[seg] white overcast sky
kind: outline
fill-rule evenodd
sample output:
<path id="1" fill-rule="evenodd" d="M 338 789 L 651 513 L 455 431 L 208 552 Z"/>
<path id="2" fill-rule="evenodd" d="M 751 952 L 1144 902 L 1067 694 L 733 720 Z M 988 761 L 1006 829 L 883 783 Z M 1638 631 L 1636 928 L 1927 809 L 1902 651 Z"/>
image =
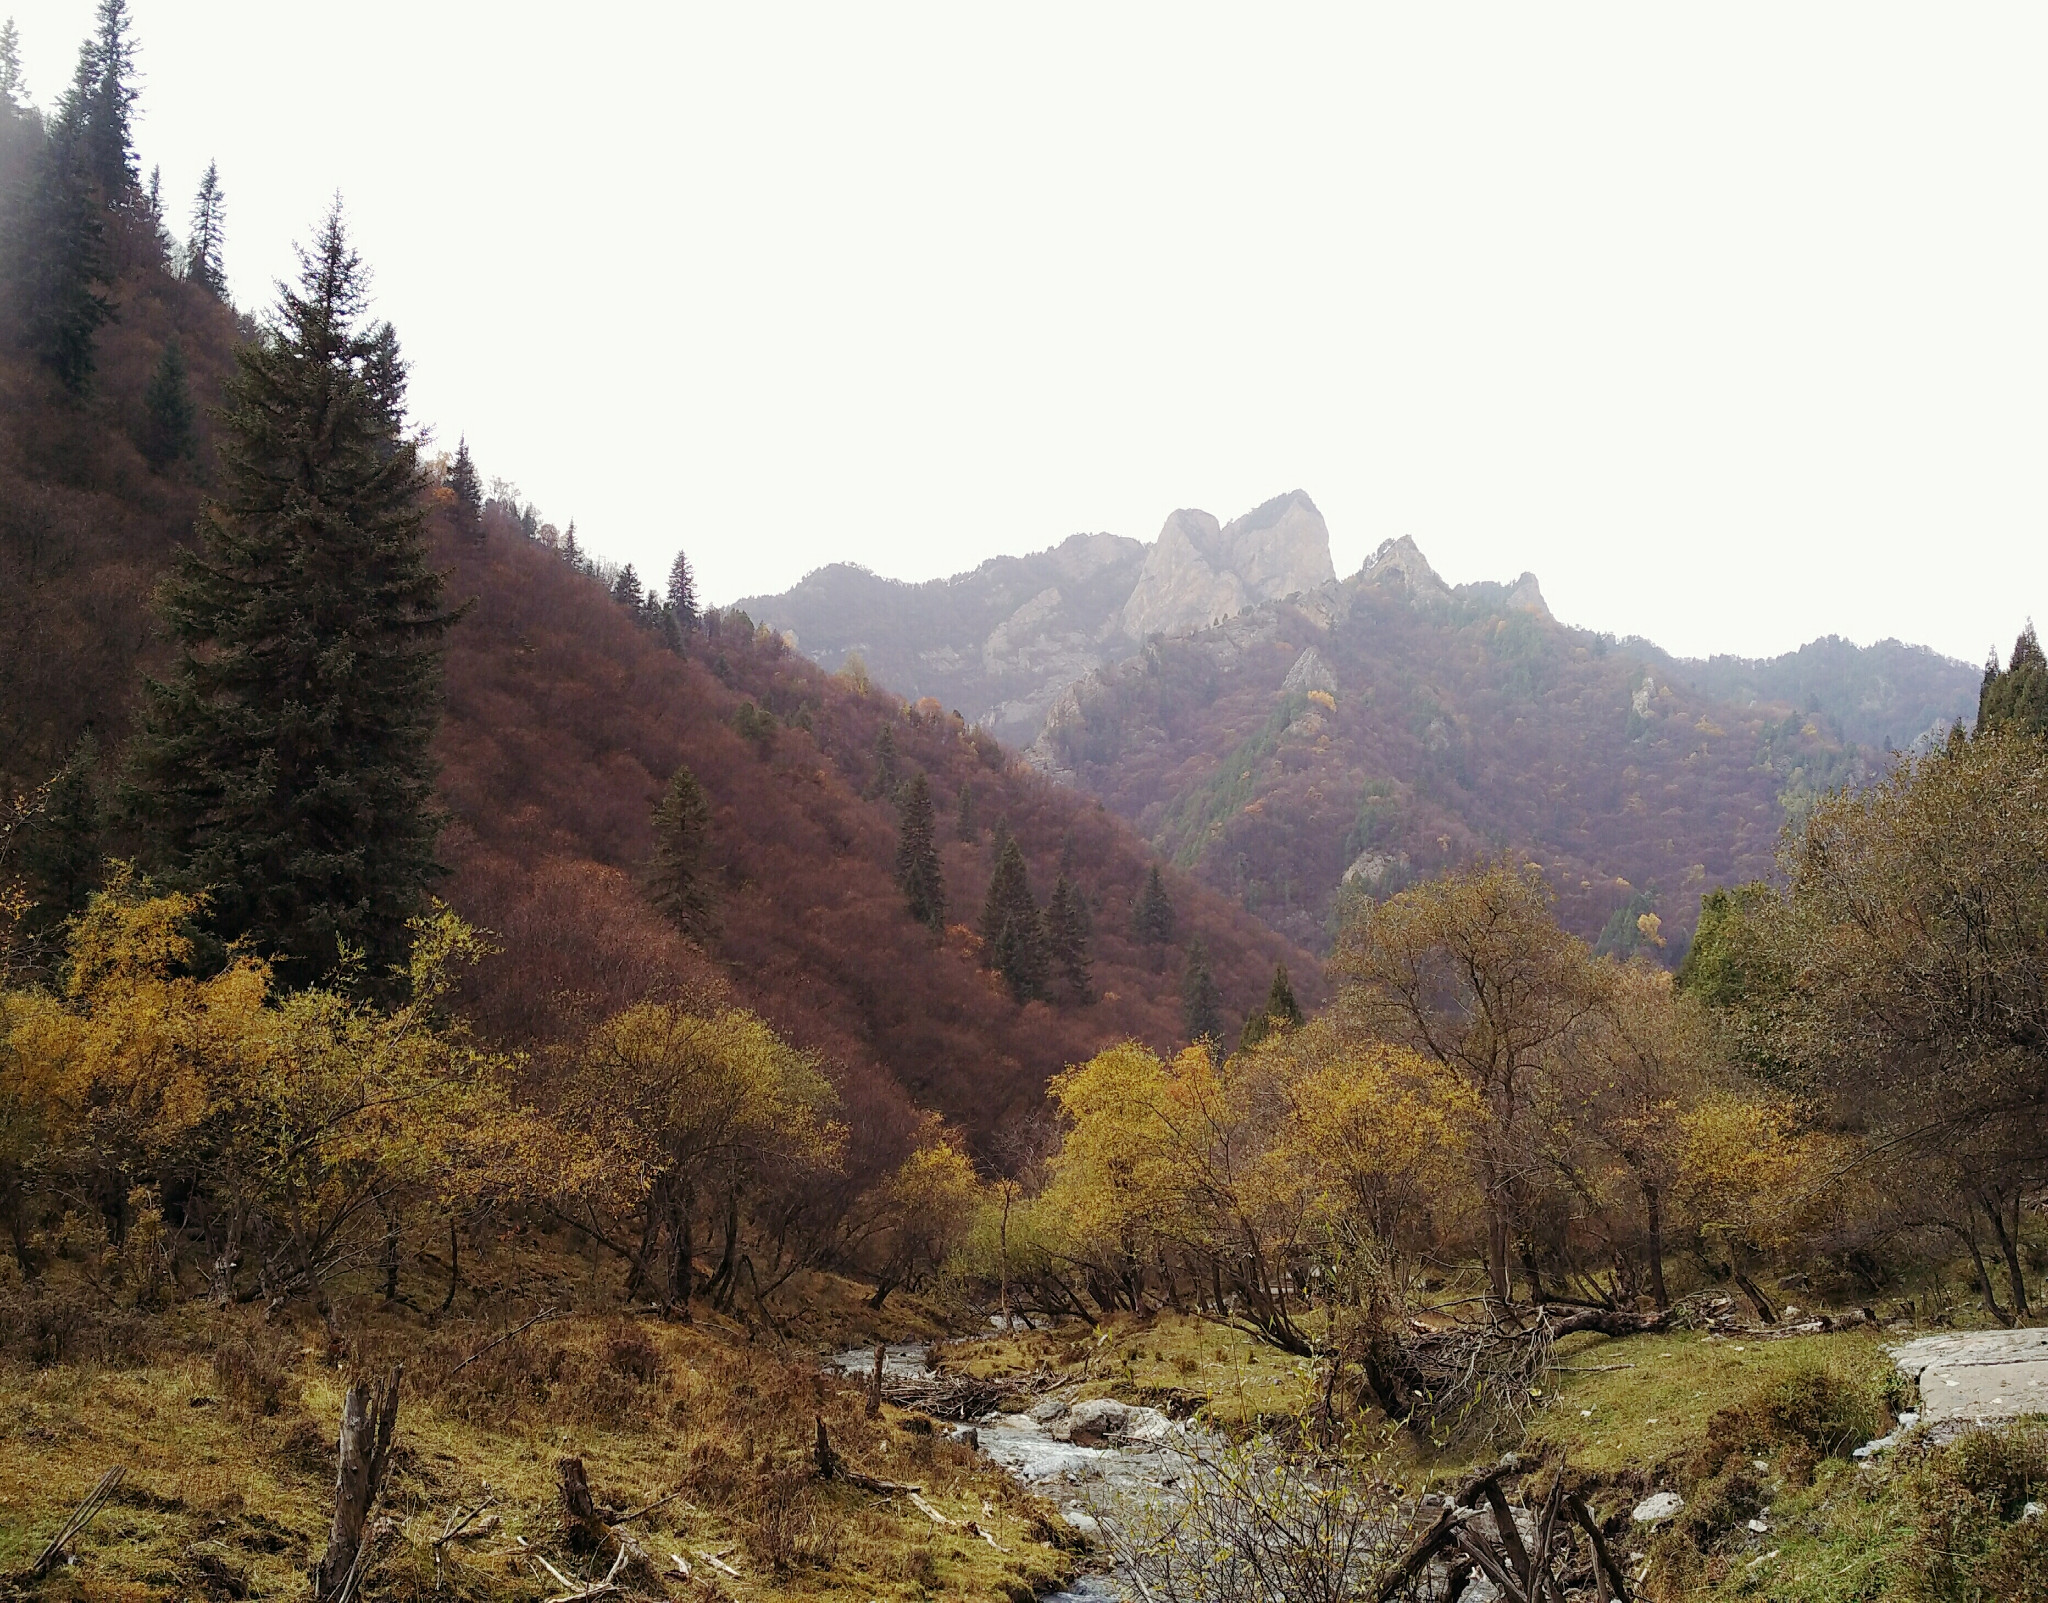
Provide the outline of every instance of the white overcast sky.
<path id="1" fill-rule="evenodd" d="M 714 601 L 779 587 L 836 558 L 919 579 L 1098 528 L 1149 539 L 1176 505 L 1231 515 L 1298 485 L 1324 509 L 1341 574 L 1387 537 L 1409 533 L 1452 581 L 1536 571 L 1559 617 L 1695 652 L 1775 652 L 1822 633 L 1921 640 L 1973 661 L 2048 603 L 2048 92 L 2048 7 L 1716 5 L 671 5 L 132 0 L 144 76 L 138 143 L 182 213 L 205 160 L 218 157 L 228 200 L 228 270 L 238 302 L 258 305 L 337 188 L 411 359 L 416 413 L 604 552 L 657 576 L 683 545 Z M 92 20 L 92 0 L 13 0 L 34 95 L 52 101 Z"/>

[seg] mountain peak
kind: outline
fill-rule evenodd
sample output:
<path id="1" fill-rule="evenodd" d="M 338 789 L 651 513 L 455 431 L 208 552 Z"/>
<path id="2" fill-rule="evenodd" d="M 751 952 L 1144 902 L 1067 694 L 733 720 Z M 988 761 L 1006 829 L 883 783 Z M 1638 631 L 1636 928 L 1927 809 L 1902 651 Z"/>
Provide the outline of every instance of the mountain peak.
<path id="1" fill-rule="evenodd" d="M 1185 508 L 1170 515 L 1147 555 L 1136 585 L 1122 612 L 1123 630 L 1130 639 L 1141 640 L 1155 633 L 1183 633 L 1235 614 L 1256 603 L 1315 588 L 1334 579 L 1327 526 L 1307 494 L 1295 490 L 1270 500 L 1223 527 L 1207 512 Z"/>

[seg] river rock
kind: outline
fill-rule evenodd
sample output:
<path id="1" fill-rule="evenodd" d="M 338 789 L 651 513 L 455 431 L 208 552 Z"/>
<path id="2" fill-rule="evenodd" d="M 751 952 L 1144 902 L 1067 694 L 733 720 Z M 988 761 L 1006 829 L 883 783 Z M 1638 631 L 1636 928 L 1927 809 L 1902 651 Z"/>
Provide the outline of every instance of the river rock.
<path id="1" fill-rule="evenodd" d="M 1920 1418 L 1939 1441 L 1976 1425 L 1998 1425 L 2019 1416 L 2048 1412 L 2048 1328 L 1946 1334 L 1921 1338 L 1890 1349 L 1898 1370 L 1918 1382 L 1921 1396 Z"/>
<path id="2" fill-rule="evenodd" d="M 1149 1407 L 1124 1404 L 1114 1399 L 1100 1398 L 1081 1402 L 1065 1412 L 1051 1430 L 1055 1438 L 1078 1446 L 1099 1448 L 1151 1445 L 1163 1441 L 1173 1428 L 1166 1415 Z"/>

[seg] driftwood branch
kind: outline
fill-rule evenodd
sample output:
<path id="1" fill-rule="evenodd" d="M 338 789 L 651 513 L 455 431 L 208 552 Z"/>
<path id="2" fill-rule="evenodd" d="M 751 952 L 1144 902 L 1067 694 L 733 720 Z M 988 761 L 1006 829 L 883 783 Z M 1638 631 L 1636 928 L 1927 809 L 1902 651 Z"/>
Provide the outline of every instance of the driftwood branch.
<path id="1" fill-rule="evenodd" d="M 558 1311 L 550 1306 L 519 1325 L 488 1342 L 474 1351 L 451 1369 L 446 1378 L 450 1379 L 475 1360 L 534 1325 L 555 1316 Z"/>
<path id="2" fill-rule="evenodd" d="M 683 1491 L 681 1488 L 623 1515 L 610 1522 L 614 1528 L 640 1518 L 682 1497 Z"/>
<path id="3" fill-rule="evenodd" d="M 33 1576 L 42 1574 L 58 1561 L 67 1545 L 82 1532 L 118 1488 L 125 1476 L 125 1466 L 114 1466 L 103 1475 L 32 1564 L 28 1573 Z"/>

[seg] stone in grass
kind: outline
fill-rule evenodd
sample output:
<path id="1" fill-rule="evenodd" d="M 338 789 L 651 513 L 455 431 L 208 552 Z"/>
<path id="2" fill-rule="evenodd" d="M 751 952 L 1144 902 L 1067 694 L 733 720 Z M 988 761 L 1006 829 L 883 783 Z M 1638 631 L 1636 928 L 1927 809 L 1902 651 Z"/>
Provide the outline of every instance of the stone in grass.
<path id="1" fill-rule="evenodd" d="M 1631 1517 L 1636 1523 L 1655 1524 L 1674 1517 L 1684 1510 L 1685 1500 L 1675 1491 L 1664 1491 L 1652 1494 L 1636 1506 Z"/>

